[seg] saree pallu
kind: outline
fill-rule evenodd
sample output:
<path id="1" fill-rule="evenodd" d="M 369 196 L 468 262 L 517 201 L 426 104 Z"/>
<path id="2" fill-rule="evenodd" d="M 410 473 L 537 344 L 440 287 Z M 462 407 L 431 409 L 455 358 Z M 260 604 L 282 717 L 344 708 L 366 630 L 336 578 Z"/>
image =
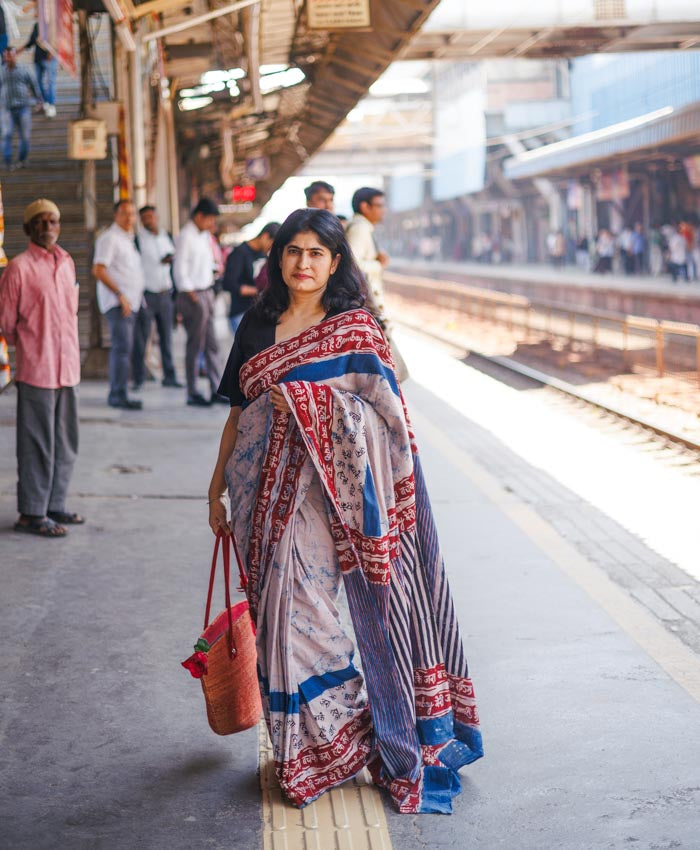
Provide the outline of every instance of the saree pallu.
<path id="1" fill-rule="evenodd" d="M 235 530 L 248 572 L 248 599 L 257 626 L 258 676 L 280 786 L 292 802 L 301 807 L 368 766 L 374 781 L 389 791 L 400 813 L 451 812 L 451 800 L 460 790 L 459 768 L 481 757 L 482 747 L 474 696 L 418 455 L 387 343 L 370 314 L 355 309 L 328 319 L 291 339 L 265 349 L 243 365 L 239 380 L 247 400 L 239 420 L 237 444 L 226 471 Z M 336 601 L 343 584 L 361 663 L 354 664 L 354 643 L 344 632 Z M 279 384 L 292 414 L 275 412 L 267 390 Z"/>

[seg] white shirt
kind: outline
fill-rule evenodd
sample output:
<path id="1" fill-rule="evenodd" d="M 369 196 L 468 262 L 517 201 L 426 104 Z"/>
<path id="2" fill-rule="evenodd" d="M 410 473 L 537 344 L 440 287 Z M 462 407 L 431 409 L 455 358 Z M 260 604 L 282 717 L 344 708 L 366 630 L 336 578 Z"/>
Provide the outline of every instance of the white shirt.
<path id="1" fill-rule="evenodd" d="M 160 293 L 169 291 L 172 287 L 171 268 L 169 264 L 161 263 L 165 256 L 174 254 L 174 245 L 171 238 L 165 230 L 160 230 L 156 235 L 144 228 L 139 228 L 138 237 L 141 257 L 145 278 L 145 290 L 152 293 Z"/>
<path id="2" fill-rule="evenodd" d="M 355 259 L 367 282 L 371 304 L 381 317 L 386 320 L 384 304 L 383 279 L 383 267 L 377 258 L 378 251 L 374 236 L 374 226 L 364 215 L 357 213 L 353 218 L 348 226 L 346 233 L 347 239 Z"/>
<path id="3" fill-rule="evenodd" d="M 94 263 L 104 265 L 110 277 L 128 301 L 134 313 L 139 310 L 142 302 L 145 283 L 143 268 L 140 255 L 136 248 L 133 235 L 124 230 L 115 222 L 98 237 L 95 244 Z M 97 296 L 100 312 L 104 313 L 120 304 L 118 297 L 99 280 L 97 286 Z"/>
<path id="4" fill-rule="evenodd" d="M 673 232 L 669 239 L 669 258 L 671 263 L 682 265 L 686 263 L 687 259 L 687 255 L 685 238 L 679 232 Z"/>
<path id="5" fill-rule="evenodd" d="M 191 218 L 182 229 L 176 240 L 175 247 L 175 257 L 173 269 L 176 288 L 181 292 L 208 290 L 214 284 L 214 272 L 215 262 L 211 244 L 211 236 L 208 230 L 200 231 Z"/>

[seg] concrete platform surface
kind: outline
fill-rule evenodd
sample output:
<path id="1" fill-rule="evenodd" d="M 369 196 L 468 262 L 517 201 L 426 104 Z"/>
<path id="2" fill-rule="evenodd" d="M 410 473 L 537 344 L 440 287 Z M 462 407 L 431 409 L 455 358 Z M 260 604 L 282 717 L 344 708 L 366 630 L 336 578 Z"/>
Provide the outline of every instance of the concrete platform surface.
<path id="1" fill-rule="evenodd" d="M 106 408 L 104 384 L 86 382 L 81 388 L 82 443 L 69 506 L 88 515 L 86 526 L 72 529 L 68 539 L 48 541 L 14 535 L 14 394 L 0 396 L 0 616 L 4 632 L 0 732 L 0 847 L 9 850 L 189 850 L 193 848 L 259 848 L 263 846 L 258 730 L 220 739 L 208 730 L 200 687 L 180 667 L 201 627 L 212 538 L 206 522 L 206 490 L 226 410 L 186 408 L 183 392 L 147 386 L 143 413 L 122 413 Z M 400 816 L 386 808 L 393 847 L 543 850 L 700 848 L 700 687 L 700 659 L 667 632 L 619 585 L 606 578 L 592 548 L 589 559 L 556 531 L 557 503 L 547 502 L 548 520 L 488 459 L 512 457 L 510 447 L 432 391 L 424 350 L 405 339 L 405 355 L 417 375 L 406 387 L 477 692 L 486 750 L 484 759 L 463 771 L 463 794 L 456 800 L 454 816 Z M 531 493 L 551 483 L 547 473 L 522 460 L 517 477 L 530 481 Z M 429 369 L 441 369 L 439 351 Z M 320 849 L 333 847 L 317 834 Z"/>

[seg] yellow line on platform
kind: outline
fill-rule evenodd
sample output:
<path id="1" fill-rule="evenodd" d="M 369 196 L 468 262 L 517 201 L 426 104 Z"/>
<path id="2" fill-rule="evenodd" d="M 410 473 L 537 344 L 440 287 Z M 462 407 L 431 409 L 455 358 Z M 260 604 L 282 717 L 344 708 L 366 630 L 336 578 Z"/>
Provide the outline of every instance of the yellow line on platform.
<path id="1" fill-rule="evenodd" d="M 615 622 L 656 662 L 700 704 L 700 659 L 684 644 L 669 632 L 650 614 L 607 576 L 603 570 L 587 559 L 579 552 L 533 509 L 505 489 L 500 482 L 414 407 L 410 413 L 417 428 L 448 461 L 452 467 L 458 467 L 481 491 L 494 504 L 516 525 L 568 576 L 608 613 Z"/>
<path id="2" fill-rule="evenodd" d="M 365 769 L 354 779 L 324 794 L 300 811 L 284 798 L 275 774 L 273 756 L 265 723 L 261 722 L 259 728 L 260 782 L 262 792 L 263 838 L 263 850 L 391 850 L 391 843 L 382 801 L 378 790 L 372 784 Z"/>

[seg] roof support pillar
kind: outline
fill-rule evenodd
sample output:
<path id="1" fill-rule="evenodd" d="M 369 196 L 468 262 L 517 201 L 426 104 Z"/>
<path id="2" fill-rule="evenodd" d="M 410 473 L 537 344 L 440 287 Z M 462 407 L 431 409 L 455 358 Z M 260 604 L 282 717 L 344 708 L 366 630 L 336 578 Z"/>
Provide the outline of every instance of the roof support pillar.
<path id="1" fill-rule="evenodd" d="M 130 113 L 132 152 L 132 172 L 134 200 L 137 209 L 146 204 L 147 200 L 146 179 L 146 163 L 142 69 L 142 41 L 137 37 L 136 49 L 129 54 L 129 66 Z"/>

